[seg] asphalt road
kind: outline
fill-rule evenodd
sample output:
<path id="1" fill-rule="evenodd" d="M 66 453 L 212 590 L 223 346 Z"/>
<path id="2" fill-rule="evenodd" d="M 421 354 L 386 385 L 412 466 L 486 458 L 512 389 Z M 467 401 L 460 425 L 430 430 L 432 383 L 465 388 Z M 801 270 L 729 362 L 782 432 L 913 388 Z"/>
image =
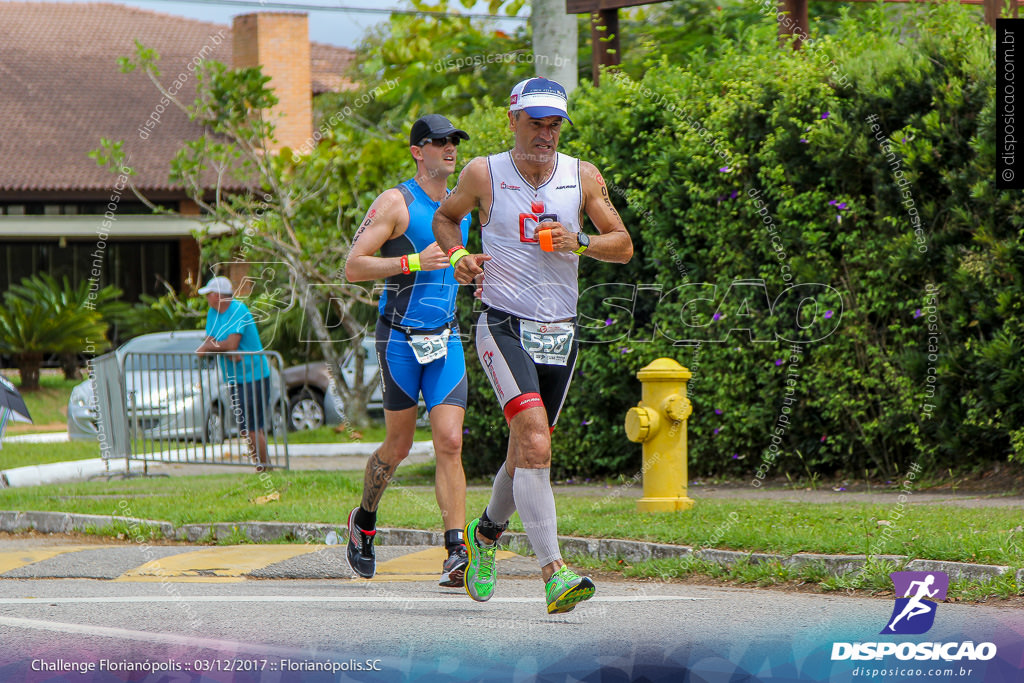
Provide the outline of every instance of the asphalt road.
<path id="1" fill-rule="evenodd" d="M 320 546 L 286 557 L 304 546 L 155 547 L 107 546 L 106 541 L 71 551 L 44 538 L 6 538 L 0 547 L 0 681 L 474 681 L 679 681 L 699 683 L 758 681 L 943 681 L 1005 683 L 1024 681 L 1024 610 L 1008 607 L 939 603 L 933 628 L 923 636 L 878 636 L 892 613 L 892 599 L 601 579 L 596 597 L 567 615 L 548 616 L 533 559 L 503 555 L 496 595 L 489 603 L 474 603 L 460 590 L 437 587 L 438 548 L 381 547 L 379 576 L 372 581 L 352 579 L 337 547 Z M 901 661 L 892 655 L 881 661 L 831 661 L 834 642 L 994 642 L 998 654 L 988 661 Z M 896 669 L 894 675 L 853 675 L 861 667 Z"/>

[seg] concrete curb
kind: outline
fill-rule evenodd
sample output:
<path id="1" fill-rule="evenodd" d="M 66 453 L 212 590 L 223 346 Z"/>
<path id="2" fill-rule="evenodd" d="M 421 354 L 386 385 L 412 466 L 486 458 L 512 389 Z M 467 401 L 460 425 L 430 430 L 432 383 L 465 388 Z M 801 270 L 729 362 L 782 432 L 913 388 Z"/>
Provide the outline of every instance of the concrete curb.
<path id="1" fill-rule="evenodd" d="M 0 471 L 0 479 L 5 483 L 0 488 L 12 488 L 86 480 L 96 476 L 122 474 L 126 471 L 125 462 L 121 460 L 106 461 L 100 458 L 75 461 L 59 462 L 40 465 L 31 465 Z M 140 461 L 132 461 L 131 471 L 142 471 L 146 464 Z"/>
<path id="2" fill-rule="evenodd" d="M 18 467 L 0 471 L 0 489 L 87 480 L 95 476 L 124 474 L 127 465 L 123 459 L 105 460 L 100 458 Z M 290 457 L 343 457 L 347 456 L 368 457 L 380 446 L 380 442 L 356 442 L 333 444 L 295 444 L 288 447 Z M 429 441 L 417 441 L 412 444 L 408 456 L 434 457 L 433 443 Z M 174 455 L 180 451 L 166 453 L 164 458 L 147 461 L 151 469 L 164 464 L 195 464 Z M 131 460 L 130 472 L 143 471 L 148 464 L 140 460 Z"/>
<path id="3" fill-rule="evenodd" d="M 0 489 L 87 480 L 93 477 L 107 475 L 120 475 L 126 473 L 126 462 L 122 459 L 107 460 L 96 458 L 74 461 L 69 461 L 19 467 L 0 471 Z M 288 446 L 290 457 L 341 457 L 348 456 L 367 457 L 380 446 L 380 442 L 356 442 L 335 444 L 298 444 Z M 434 457 L 434 451 L 432 441 L 416 441 L 411 448 L 408 456 Z M 195 464 L 175 458 L 177 451 L 165 454 L 165 459 L 149 460 L 148 467 L 153 468 L 166 464 Z M 142 472 L 148 464 L 140 460 L 131 460 L 130 472 Z"/>
<path id="4" fill-rule="evenodd" d="M 259 522 L 188 524 L 178 527 L 164 521 L 113 516 L 31 511 L 0 511 L 0 532 L 14 533 L 31 530 L 42 533 L 90 532 L 121 525 L 127 535 L 137 534 L 136 542 L 149 538 L 141 533 L 143 527 L 155 528 L 165 538 L 196 543 L 241 537 L 257 543 L 291 540 L 320 544 L 331 530 L 338 534 L 339 540 L 347 537 L 345 524 Z M 863 555 L 837 555 L 801 553 L 790 556 L 768 553 L 736 551 L 617 539 L 600 539 L 560 536 L 558 542 L 565 556 L 588 555 L 602 559 L 622 559 L 634 562 L 647 560 L 693 556 L 727 567 L 744 560 L 755 564 L 774 561 L 787 566 L 798 567 L 819 563 L 830 575 L 839 576 L 858 571 L 866 565 L 867 557 Z M 874 558 L 891 562 L 901 569 L 911 571 L 944 571 L 954 580 L 971 579 L 981 582 L 990 581 L 1011 571 L 1008 566 L 986 565 L 910 558 L 900 555 L 882 555 Z M 443 532 L 396 528 L 379 528 L 377 538 L 379 544 L 395 546 L 438 546 L 443 544 Z M 529 549 L 529 542 L 526 533 L 508 532 L 502 536 L 503 545 Z M 1014 574 L 1018 585 L 1024 585 L 1024 568 Z"/>
<path id="5" fill-rule="evenodd" d="M 126 533 L 131 534 L 134 528 L 141 530 L 142 526 L 155 527 L 164 537 L 174 538 L 175 527 L 170 522 L 124 517 L 55 512 L 19 511 L 0 511 L 0 531 L 12 533 L 31 530 L 41 533 L 50 533 L 89 532 L 101 530 L 117 525 L 123 525 Z"/>
<path id="6" fill-rule="evenodd" d="M 907 564 L 906 569 L 910 571 L 941 571 L 947 573 L 952 580 L 965 579 L 972 579 L 980 581 L 992 580 L 1006 573 L 1011 569 L 1007 566 L 984 565 L 944 561 L 916 559 Z M 1016 578 L 1019 584 L 1024 569 L 1017 573 Z"/>

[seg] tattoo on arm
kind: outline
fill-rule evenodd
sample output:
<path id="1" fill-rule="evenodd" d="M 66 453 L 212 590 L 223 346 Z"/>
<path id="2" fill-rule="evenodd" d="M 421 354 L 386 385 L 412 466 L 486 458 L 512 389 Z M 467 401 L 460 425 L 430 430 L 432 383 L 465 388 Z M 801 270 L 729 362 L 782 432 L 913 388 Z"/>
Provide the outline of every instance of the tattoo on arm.
<path id="1" fill-rule="evenodd" d="M 371 209 L 363 222 L 358 229 L 353 237 L 352 243 L 354 244 L 359 238 L 362 233 L 374 222 L 377 209 Z"/>
<path id="2" fill-rule="evenodd" d="M 389 465 L 380 459 L 378 451 L 374 451 L 367 464 L 364 477 L 364 487 L 361 506 L 368 511 L 375 511 L 384 492 L 390 481 L 395 469 L 395 465 Z"/>
<path id="3" fill-rule="evenodd" d="M 611 200 L 606 186 L 603 183 L 601 186 L 601 193 L 607 208 L 613 215 L 618 217 L 618 213 Z"/>

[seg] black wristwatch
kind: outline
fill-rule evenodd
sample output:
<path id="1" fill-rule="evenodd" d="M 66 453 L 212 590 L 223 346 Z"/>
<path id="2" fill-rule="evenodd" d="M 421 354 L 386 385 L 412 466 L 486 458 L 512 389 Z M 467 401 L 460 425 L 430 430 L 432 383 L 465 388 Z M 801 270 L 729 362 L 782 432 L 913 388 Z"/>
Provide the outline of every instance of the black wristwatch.
<path id="1" fill-rule="evenodd" d="M 578 256 L 583 254 L 590 246 L 590 239 L 588 235 L 581 230 L 575 234 L 576 236 L 579 247 L 572 252 Z"/>

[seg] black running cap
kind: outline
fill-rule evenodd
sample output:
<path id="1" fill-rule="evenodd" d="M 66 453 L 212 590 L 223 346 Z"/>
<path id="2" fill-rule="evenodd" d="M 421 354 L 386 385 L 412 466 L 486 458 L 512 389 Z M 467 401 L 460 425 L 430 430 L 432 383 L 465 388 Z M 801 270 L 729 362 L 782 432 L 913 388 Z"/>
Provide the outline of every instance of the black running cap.
<path id="1" fill-rule="evenodd" d="M 410 146 L 416 146 L 426 138 L 442 138 L 450 136 L 455 136 L 468 141 L 470 136 L 464 131 L 456 128 L 446 117 L 436 114 L 428 114 L 416 120 L 413 125 L 410 136 Z"/>

